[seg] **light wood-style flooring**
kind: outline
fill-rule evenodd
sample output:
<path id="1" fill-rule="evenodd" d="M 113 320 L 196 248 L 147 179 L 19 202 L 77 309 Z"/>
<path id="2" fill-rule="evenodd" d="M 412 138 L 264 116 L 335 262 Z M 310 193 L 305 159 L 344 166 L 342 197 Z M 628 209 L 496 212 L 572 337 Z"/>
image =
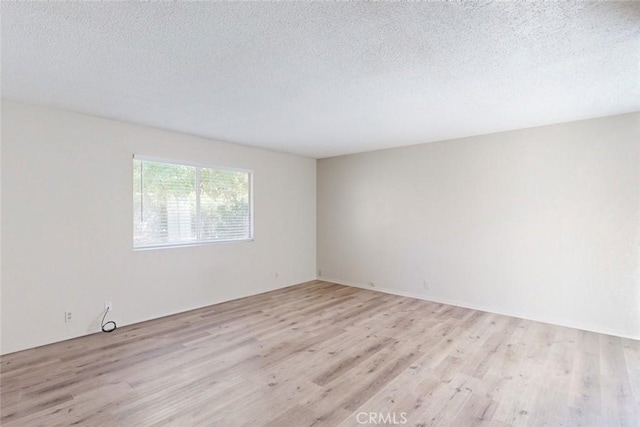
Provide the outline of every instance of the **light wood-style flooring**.
<path id="1" fill-rule="evenodd" d="M 6 426 L 262 426 L 329 426 L 392 425 L 431 426 L 640 426 L 640 341 L 625 339 L 403 297 L 316 281 L 119 329 L 113 334 L 97 334 L 1 357 L 1 425 Z"/>

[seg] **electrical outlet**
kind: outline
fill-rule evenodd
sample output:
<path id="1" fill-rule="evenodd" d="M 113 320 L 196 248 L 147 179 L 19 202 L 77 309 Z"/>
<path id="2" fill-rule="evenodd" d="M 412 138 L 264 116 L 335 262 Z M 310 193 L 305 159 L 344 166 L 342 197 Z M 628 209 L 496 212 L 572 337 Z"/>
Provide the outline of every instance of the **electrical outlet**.
<path id="1" fill-rule="evenodd" d="M 428 289 L 430 289 L 430 285 L 428 281 L 425 279 L 424 278 L 423 285 L 424 289 L 430 290 Z"/>
<path id="2" fill-rule="evenodd" d="M 73 321 L 73 313 L 69 311 L 66 311 L 65 314 L 65 322 L 69 322 Z"/>
<path id="3" fill-rule="evenodd" d="M 112 304 L 109 300 L 108 302 L 105 302 L 105 311 L 111 311 L 112 309 Z"/>
<path id="4" fill-rule="evenodd" d="M 279 278 L 279 274 L 277 271 L 275 274 L 275 278 L 278 279 Z"/>
<path id="5" fill-rule="evenodd" d="M 369 282 L 369 286 L 371 287 L 375 287 L 375 283 L 373 282 Z"/>
<path id="6" fill-rule="evenodd" d="M 320 270 L 318 270 L 318 277 L 321 277 L 322 275 L 322 271 Z"/>

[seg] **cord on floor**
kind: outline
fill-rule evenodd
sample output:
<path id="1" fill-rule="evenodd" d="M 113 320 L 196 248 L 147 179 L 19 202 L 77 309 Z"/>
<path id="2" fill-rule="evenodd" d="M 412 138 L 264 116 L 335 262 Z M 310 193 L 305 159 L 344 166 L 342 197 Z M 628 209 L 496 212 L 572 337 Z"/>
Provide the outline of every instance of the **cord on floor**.
<path id="1" fill-rule="evenodd" d="M 102 331 L 106 333 L 110 333 L 116 330 L 117 326 L 115 322 L 113 321 L 109 321 L 105 323 L 106 316 L 109 311 L 110 311 L 109 308 L 106 308 L 104 314 L 103 318 L 101 322 L 101 327 Z M 108 326 L 111 325 L 113 326 Z"/>

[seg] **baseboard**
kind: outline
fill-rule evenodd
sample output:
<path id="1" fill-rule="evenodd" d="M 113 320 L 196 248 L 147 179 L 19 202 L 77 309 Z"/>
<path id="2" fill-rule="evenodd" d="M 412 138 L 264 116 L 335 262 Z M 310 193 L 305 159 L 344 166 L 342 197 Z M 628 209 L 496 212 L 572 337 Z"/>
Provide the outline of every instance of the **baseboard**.
<path id="1" fill-rule="evenodd" d="M 290 287 L 311 283 L 318 279 L 313 279 L 307 281 L 298 283 L 277 285 L 273 288 L 255 293 L 244 294 L 227 299 L 223 298 L 216 300 L 210 301 L 203 305 L 193 306 L 171 311 L 158 316 L 148 316 L 137 318 L 127 321 L 115 318 L 119 329 L 125 327 L 176 315 L 186 313 L 215 305 L 272 292 Z M 62 342 L 76 339 L 98 334 L 104 334 L 100 330 L 95 330 L 82 333 L 54 336 L 46 340 L 35 343 L 20 343 L 8 349 L 0 348 L 0 356 L 4 356 L 10 354 L 47 346 Z"/>
<path id="2" fill-rule="evenodd" d="M 476 305 L 454 300 L 430 297 L 425 295 L 386 288 L 374 287 L 359 283 L 323 277 L 319 277 L 318 280 L 353 287 L 395 295 L 400 296 L 423 300 L 436 303 L 471 309 L 484 312 L 507 316 L 554 325 L 618 337 L 627 339 L 640 340 L 640 336 L 635 336 L 617 331 L 608 329 L 569 323 L 555 319 L 544 318 L 544 317 L 505 311 L 489 307 Z"/>

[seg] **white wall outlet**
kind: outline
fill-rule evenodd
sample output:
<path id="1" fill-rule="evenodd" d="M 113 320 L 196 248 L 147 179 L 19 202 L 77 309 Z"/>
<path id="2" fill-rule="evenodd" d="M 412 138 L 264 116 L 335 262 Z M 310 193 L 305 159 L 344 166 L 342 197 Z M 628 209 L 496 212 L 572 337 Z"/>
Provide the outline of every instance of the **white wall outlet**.
<path id="1" fill-rule="evenodd" d="M 318 270 L 318 277 L 321 277 L 322 275 L 322 271 L 320 270 Z"/>
<path id="2" fill-rule="evenodd" d="M 430 289 L 430 285 L 428 281 L 425 278 L 423 281 L 423 285 L 424 289 Z"/>
<path id="3" fill-rule="evenodd" d="M 279 274 L 277 271 L 275 274 L 275 278 L 278 279 L 279 278 Z"/>
<path id="4" fill-rule="evenodd" d="M 109 313 L 112 309 L 112 302 L 108 301 L 109 302 L 105 302 L 105 307 L 104 305 L 105 311 L 109 311 Z"/>
<path id="5" fill-rule="evenodd" d="M 73 321 L 73 313 L 69 311 L 66 311 L 65 314 L 65 322 L 69 322 Z"/>
<path id="6" fill-rule="evenodd" d="M 369 282 L 369 286 L 371 287 L 375 287 L 375 283 L 373 282 Z"/>

